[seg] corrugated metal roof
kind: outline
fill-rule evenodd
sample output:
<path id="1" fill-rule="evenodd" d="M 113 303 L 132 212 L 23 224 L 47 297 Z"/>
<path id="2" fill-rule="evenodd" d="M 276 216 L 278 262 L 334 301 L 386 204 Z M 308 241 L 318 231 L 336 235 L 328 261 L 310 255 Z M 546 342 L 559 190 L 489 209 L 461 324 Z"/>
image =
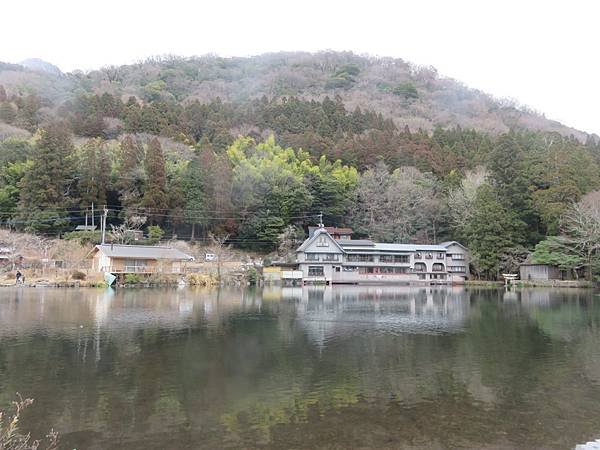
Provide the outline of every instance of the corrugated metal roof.
<path id="1" fill-rule="evenodd" d="M 372 241 L 368 240 L 349 240 L 341 239 L 337 241 L 343 247 L 350 246 L 354 247 L 355 246 L 372 246 L 376 244 Z"/>
<path id="2" fill-rule="evenodd" d="M 371 246 L 358 246 L 358 247 L 342 245 L 345 250 L 352 251 L 386 251 L 409 252 L 421 251 L 428 252 L 428 251 L 435 252 L 446 252 L 446 248 L 440 245 L 427 245 L 405 244 L 376 243 Z"/>
<path id="3" fill-rule="evenodd" d="M 193 257 L 184 253 L 177 249 L 171 247 L 157 246 L 128 245 L 116 244 L 106 244 L 102 245 L 98 245 L 95 247 L 109 257 L 143 259 L 158 259 L 185 260 L 190 260 L 194 259 Z"/>

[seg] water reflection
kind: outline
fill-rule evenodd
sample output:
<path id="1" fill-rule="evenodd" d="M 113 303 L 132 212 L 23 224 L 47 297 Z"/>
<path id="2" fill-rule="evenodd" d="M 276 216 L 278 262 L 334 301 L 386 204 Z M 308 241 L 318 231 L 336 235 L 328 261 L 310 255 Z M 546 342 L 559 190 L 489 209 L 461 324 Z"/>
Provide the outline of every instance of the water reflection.
<path id="1" fill-rule="evenodd" d="M 591 291 L 523 290 L 469 290 L 462 288 L 370 287 L 345 286 L 246 290 L 57 290 L 7 289 L 0 292 L 0 402 L 5 406 L 17 391 L 36 398 L 36 406 L 23 421 L 39 435 L 53 426 L 62 433 L 65 448 L 238 448 L 401 447 L 468 448 L 566 448 L 600 436 L 600 309 Z"/>

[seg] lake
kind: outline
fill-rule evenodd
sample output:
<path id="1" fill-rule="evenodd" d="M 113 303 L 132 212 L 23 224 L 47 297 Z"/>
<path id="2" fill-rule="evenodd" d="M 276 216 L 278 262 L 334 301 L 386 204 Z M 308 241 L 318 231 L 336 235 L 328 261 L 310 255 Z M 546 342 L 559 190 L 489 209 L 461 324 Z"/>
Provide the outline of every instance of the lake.
<path id="1" fill-rule="evenodd" d="M 17 392 L 36 400 L 24 416 L 21 426 L 39 438 L 53 427 L 61 433 L 61 448 L 94 449 L 116 448 L 139 449 L 294 448 L 304 449 L 401 448 L 567 449 L 600 437 L 600 297 L 590 290 L 529 289 L 524 290 L 404 287 L 347 286 L 245 290 L 143 289 L 110 290 L 10 288 L 0 290 L 0 407 L 5 410 Z"/>

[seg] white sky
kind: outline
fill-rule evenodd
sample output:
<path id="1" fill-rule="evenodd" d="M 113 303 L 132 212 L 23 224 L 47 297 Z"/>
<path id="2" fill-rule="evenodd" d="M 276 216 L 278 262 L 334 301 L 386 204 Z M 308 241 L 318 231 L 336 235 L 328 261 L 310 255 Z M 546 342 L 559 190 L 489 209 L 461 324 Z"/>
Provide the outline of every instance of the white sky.
<path id="1" fill-rule="evenodd" d="M 600 119 L 597 113 L 600 102 L 600 2 L 593 0 L 479 0 L 388 0 L 212 0 L 172 0 L 166 1 L 144 0 L 3 0 L 0 6 L 0 61 L 17 62 L 30 57 L 38 57 L 57 65 L 64 71 L 94 69 L 105 65 L 129 63 L 152 55 L 171 54 L 186 56 L 214 53 L 225 56 L 244 56 L 283 50 L 290 51 L 349 50 L 373 55 L 399 57 L 415 63 L 435 66 L 441 74 L 455 78 L 470 86 L 500 97 L 510 97 L 570 126 L 600 135 Z"/>

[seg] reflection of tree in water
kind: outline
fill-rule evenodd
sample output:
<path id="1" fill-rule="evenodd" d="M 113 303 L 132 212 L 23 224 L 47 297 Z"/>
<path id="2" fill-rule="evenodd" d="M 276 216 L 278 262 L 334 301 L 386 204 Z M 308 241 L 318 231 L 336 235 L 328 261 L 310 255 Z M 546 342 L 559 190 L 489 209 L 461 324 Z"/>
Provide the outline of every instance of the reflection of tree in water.
<path id="1" fill-rule="evenodd" d="M 419 308 L 411 309 L 405 294 L 379 290 L 348 292 L 311 298 L 310 306 L 301 299 L 268 300 L 259 292 L 181 291 L 141 291 L 119 292 L 107 303 L 96 294 L 90 297 L 48 290 L 43 305 L 30 294 L 0 305 L 0 323 L 19 322 L 27 331 L 18 332 L 17 326 L 0 329 L 0 399 L 5 404 L 17 389 L 36 399 L 36 406 L 24 420 L 40 432 L 53 426 L 61 431 L 65 446 L 84 448 L 244 447 L 263 445 L 269 447 L 395 447 L 407 445 L 451 448 L 509 444 L 533 447 L 570 447 L 581 437 L 592 437 L 598 418 L 598 378 L 591 378 L 598 358 L 598 315 L 587 315 L 582 298 L 565 295 L 531 308 L 532 301 L 506 303 L 497 291 L 417 294 Z M 438 321 L 460 319 L 460 326 L 440 333 L 382 331 L 379 319 L 404 316 Z M 567 309 L 581 310 L 582 321 L 565 321 L 563 326 L 583 329 L 572 342 L 557 339 L 536 322 L 537 313 L 573 317 Z M 304 322 L 333 316 L 365 319 L 334 332 L 320 349 Z M 101 356 L 97 360 L 93 348 L 97 340 Z M 582 366 L 590 378 L 581 378 Z"/>

